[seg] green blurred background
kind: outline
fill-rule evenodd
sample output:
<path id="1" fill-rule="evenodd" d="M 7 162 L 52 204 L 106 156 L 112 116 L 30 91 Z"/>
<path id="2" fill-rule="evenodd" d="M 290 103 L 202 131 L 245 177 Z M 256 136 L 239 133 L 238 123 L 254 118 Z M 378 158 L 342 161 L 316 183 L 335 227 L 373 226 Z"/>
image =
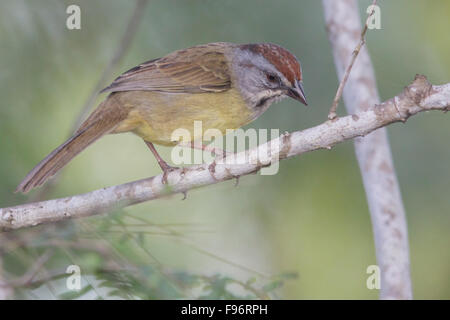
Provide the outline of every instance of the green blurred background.
<path id="1" fill-rule="evenodd" d="M 140 260 L 139 265 L 157 263 L 167 269 L 206 275 L 218 274 L 244 281 L 256 277 L 256 282 L 265 280 L 265 275 L 297 273 L 298 277 L 287 280 L 274 297 L 286 299 L 377 299 L 378 291 L 366 289 L 366 266 L 376 264 L 370 218 L 352 143 L 346 142 L 329 151 L 318 151 L 280 163 L 280 172 L 274 176 L 251 175 L 242 178 L 237 189 L 232 181 L 189 192 L 187 201 L 179 195 L 127 208 L 115 216 L 132 215 L 150 220 L 155 224 L 169 224 L 183 233 L 183 239 L 149 232 L 140 243 L 145 248 L 147 257 Z M 133 1 L 110 1 L 2 0 L 0 4 L 0 148 L 0 207 L 25 203 L 29 197 L 12 193 L 16 186 L 30 169 L 69 135 L 71 126 L 114 52 L 135 5 Z M 208 42 L 225 41 L 241 43 L 272 41 L 288 48 L 301 60 L 309 108 L 287 99 L 276 105 L 247 127 L 280 129 L 280 132 L 304 129 L 324 121 L 337 87 L 337 80 L 324 25 L 321 0 L 244 1 L 234 0 L 210 1 L 150 0 L 130 49 L 114 72 L 115 76 L 144 61 L 164 55 L 174 50 Z M 388 127 L 393 155 L 406 209 L 409 228 L 412 279 L 415 299 L 450 299 L 450 199 L 448 192 L 450 177 L 450 120 L 441 113 L 425 113 L 412 118 L 405 124 L 395 124 Z M 369 30 L 367 43 L 374 65 L 381 98 L 385 100 L 400 92 L 418 73 L 425 74 L 434 85 L 450 81 L 449 0 L 380 1 L 382 30 Z M 140 139 L 130 134 L 104 137 L 70 163 L 48 198 L 77 194 L 158 174 L 161 170 Z M 81 30 L 66 30 L 66 6 L 77 3 L 81 8 Z M 4 269 L 11 274 L 27 268 L 27 257 L 20 263 L 11 254 L 4 261 Z M 34 228 L 33 237 L 62 236 L 57 229 Z M 81 223 L 95 228 L 111 216 L 104 215 L 86 219 Z M 47 267 L 64 265 L 64 252 L 57 251 Z M 39 288 L 34 298 L 53 298 L 51 293 Z M 78 222 L 60 225 L 61 230 L 80 227 Z M 79 253 L 80 264 L 90 259 L 89 252 Z M 359 1 L 362 16 L 371 1 Z M 168 158 L 171 149 L 160 147 L 163 157 Z M 115 240 L 106 233 L 99 236 L 111 243 Z M 27 248 L 22 248 L 22 255 L 34 255 Z M 143 255 L 134 245 L 137 257 Z"/>

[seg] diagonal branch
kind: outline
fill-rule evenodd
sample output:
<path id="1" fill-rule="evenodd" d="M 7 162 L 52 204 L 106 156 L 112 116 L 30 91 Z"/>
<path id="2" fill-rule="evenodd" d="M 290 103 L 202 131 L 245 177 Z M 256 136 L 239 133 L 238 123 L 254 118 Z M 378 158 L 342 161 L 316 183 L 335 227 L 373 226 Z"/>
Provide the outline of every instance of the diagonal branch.
<path id="1" fill-rule="evenodd" d="M 71 130 L 71 134 L 77 129 L 93 107 L 95 100 L 100 90 L 104 88 L 106 81 L 111 77 L 114 70 L 130 47 L 133 39 L 137 31 L 140 22 L 145 12 L 145 8 L 149 0 L 136 0 L 136 5 L 126 27 L 125 31 L 120 40 L 114 54 L 104 70 L 96 84 L 93 88 L 87 100 L 81 110 Z"/>
<path id="2" fill-rule="evenodd" d="M 287 133 L 256 148 L 234 155 L 237 164 L 229 164 L 216 160 L 209 164 L 197 165 L 177 170 L 169 173 L 168 178 L 169 186 L 162 184 L 162 174 L 146 179 L 102 189 L 83 194 L 70 197 L 33 203 L 12 207 L 0 209 L 0 230 L 9 230 L 33 226 L 44 223 L 95 215 L 115 208 L 119 208 L 163 197 L 170 194 L 183 193 L 195 188 L 213 184 L 256 172 L 263 167 L 282 159 L 293 157 L 308 152 L 320 149 L 329 149 L 333 146 L 346 140 L 365 135 L 379 128 L 398 121 L 405 121 L 410 116 L 426 110 L 439 110 L 446 111 L 450 110 L 450 84 L 438 86 L 432 86 L 424 76 L 416 76 L 414 82 L 399 95 L 379 105 L 374 105 L 367 110 L 331 121 L 327 121 L 315 127 L 291 133 Z M 257 154 L 263 154 L 262 150 L 269 150 L 271 155 L 268 159 L 260 159 Z M 248 158 L 252 161 L 243 161 Z"/>
<path id="3" fill-rule="evenodd" d="M 39 272 L 52 256 L 53 254 L 53 249 L 47 249 L 44 253 L 44 254 L 39 257 L 31 267 L 24 275 L 17 279 L 8 282 L 7 286 L 12 287 L 10 288 L 26 286 L 30 284 L 34 279 Z"/>

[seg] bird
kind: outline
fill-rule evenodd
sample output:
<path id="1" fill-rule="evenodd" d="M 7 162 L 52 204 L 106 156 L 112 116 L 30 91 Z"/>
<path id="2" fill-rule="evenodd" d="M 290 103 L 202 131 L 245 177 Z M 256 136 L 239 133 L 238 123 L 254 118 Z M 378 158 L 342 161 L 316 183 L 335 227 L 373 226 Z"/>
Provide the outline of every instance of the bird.
<path id="1" fill-rule="evenodd" d="M 179 128 L 187 129 L 191 134 L 191 142 L 202 138 L 193 135 L 194 121 L 202 121 L 203 129 L 218 129 L 224 135 L 227 129 L 237 129 L 253 121 L 263 114 L 273 102 L 289 97 L 307 105 L 302 79 L 302 70 L 299 60 L 285 48 L 272 43 L 259 43 L 239 44 L 224 42 L 214 42 L 172 52 L 163 57 L 145 62 L 126 71 L 100 92 L 109 94 L 87 118 L 70 138 L 58 147 L 33 168 L 18 186 L 16 192 L 28 193 L 31 189 L 42 185 L 84 149 L 106 134 L 130 132 L 142 138 L 155 157 L 163 172 L 162 182 L 167 184 L 167 174 L 175 169 L 160 157 L 154 145 L 175 146 L 179 142 L 172 139 L 172 132 Z"/>

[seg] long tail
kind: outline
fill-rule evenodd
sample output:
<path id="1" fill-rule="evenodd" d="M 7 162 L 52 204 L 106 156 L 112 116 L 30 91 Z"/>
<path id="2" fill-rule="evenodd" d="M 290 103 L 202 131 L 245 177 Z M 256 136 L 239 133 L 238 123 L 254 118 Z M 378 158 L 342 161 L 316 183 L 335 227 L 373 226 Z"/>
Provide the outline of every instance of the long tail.
<path id="1" fill-rule="evenodd" d="M 45 158 L 33 169 L 27 175 L 17 188 L 15 192 L 21 192 L 26 193 L 34 188 L 42 185 L 62 168 L 73 158 L 91 144 L 104 135 L 111 132 L 120 122 L 126 118 L 127 112 L 119 107 L 109 106 L 111 99 L 106 99 L 81 126 L 79 130 L 70 138 L 52 152 Z"/>

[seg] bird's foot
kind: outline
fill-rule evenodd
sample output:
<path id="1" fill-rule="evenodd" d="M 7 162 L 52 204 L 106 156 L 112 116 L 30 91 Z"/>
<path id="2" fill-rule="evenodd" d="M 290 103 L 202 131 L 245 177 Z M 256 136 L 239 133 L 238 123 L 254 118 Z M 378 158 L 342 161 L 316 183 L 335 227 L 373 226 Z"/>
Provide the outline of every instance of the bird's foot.
<path id="1" fill-rule="evenodd" d="M 168 183 L 168 174 L 173 171 L 180 169 L 179 167 L 174 167 L 169 165 L 165 162 L 161 163 L 160 164 L 161 168 L 163 171 L 162 183 L 167 185 Z"/>

